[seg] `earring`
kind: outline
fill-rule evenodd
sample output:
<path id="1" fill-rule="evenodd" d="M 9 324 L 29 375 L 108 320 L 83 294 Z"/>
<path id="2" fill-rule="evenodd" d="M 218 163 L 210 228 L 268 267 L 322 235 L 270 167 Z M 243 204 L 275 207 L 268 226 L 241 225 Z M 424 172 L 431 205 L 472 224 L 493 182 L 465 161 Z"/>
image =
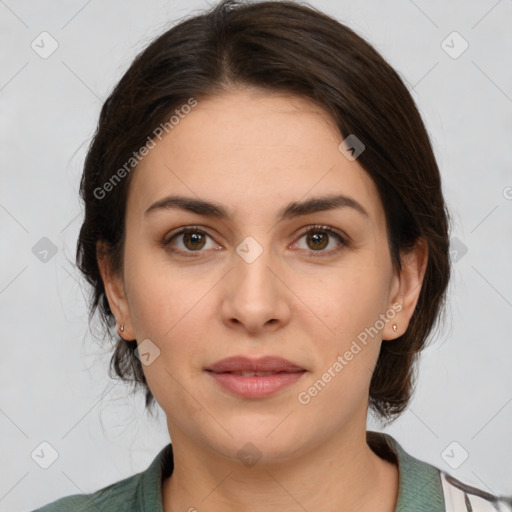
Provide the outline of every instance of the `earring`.
<path id="1" fill-rule="evenodd" d="M 397 324 L 393 324 L 393 325 L 392 327 L 394 332 L 397 332 Z"/>
<path id="2" fill-rule="evenodd" d="M 121 332 L 124 332 L 124 324 L 121 324 L 120 329 Z"/>

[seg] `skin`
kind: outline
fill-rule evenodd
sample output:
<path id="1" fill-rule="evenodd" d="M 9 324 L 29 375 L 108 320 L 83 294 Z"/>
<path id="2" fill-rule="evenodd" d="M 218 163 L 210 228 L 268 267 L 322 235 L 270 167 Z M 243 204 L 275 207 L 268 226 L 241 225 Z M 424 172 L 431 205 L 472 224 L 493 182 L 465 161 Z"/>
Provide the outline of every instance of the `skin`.
<path id="1" fill-rule="evenodd" d="M 164 512 L 196 510 L 221 511 L 300 510 L 393 512 L 398 493 L 398 467 L 376 456 L 365 441 L 369 386 L 382 340 L 392 340 L 405 332 L 417 302 L 427 262 L 427 249 L 422 240 L 403 259 L 403 271 L 394 273 L 388 246 L 384 210 L 373 181 L 357 161 L 350 161 L 337 149 L 342 138 L 328 113 L 304 98 L 243 88 L 203 100 L 139 163 L 131 183 L 127 205 L 124 268 L 120 275 L 110 272 L 106 256 L 99 260 L 108 300 L 125 339 L 150 340 L 161 352 L 144 370 L 149 387 L 165 413 L 174 451 L 174 473 L 162 483 Z M 278 355 L 308 370 L 297 383 L 268 398 L 248 399 L 227 394 L 203 368 L 231 355 Z M 298 402 L 297 395 L 315 383 L 362 332 L 396 304 L 403 307 L 306 406 Z M 345 194 L 357 200 L 368 212 L 367 217 L 348 207 L 323 211 L 279 222 L 276 213 L 288 203 L 335 193 Z M 172 193 L 221 203 L 231 215 L 221 220 L 174 208 L 144 213 L 153 203 Z M 329 225 L 350 241 L 346 246 L 320 229 L 320 251 L 303 229 L 316 224 Z M 197 242 L 178 235 L 171 244 L 175 254 L 160 244 L 184 226 L 199 226 L 208 236 Z M 264 251 L 250 264 L 235 249 L 248 236 L 252 236 Z M 253 466 L 243 465 L 236 453 L 250 441 L 262 456 Z"/>

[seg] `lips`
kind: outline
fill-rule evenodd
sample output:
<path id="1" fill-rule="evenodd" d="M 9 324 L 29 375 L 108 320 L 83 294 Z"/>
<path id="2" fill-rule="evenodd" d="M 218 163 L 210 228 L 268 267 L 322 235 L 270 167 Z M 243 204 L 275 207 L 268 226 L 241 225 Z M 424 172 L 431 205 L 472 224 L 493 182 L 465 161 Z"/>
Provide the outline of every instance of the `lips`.
<path id="1" fill-rule="evenodd" d="M 235 356 L 216 362 L 205 370 L 222 389 L 232 395 L 246 399 L 260 399 L 269 397 L 290 386 L 300 380 L 307 370 L 282 358 L 274 357 L 265 357 L 257 359 L 253 359 L 242 356 Z"/>
<path id="2" fill-rule="evenodd" d="M 305 369 L 289 361 L 279 357 L 272 357 L 268 356 L 257 359 L 253 359 L 242 356 L 234 356 L 218 361 L 205 370 L 217 373 L 232 373 L 243 376 L 266 375 L 271 375 L 284 372 L 288 373 L 303 372 Z"/>

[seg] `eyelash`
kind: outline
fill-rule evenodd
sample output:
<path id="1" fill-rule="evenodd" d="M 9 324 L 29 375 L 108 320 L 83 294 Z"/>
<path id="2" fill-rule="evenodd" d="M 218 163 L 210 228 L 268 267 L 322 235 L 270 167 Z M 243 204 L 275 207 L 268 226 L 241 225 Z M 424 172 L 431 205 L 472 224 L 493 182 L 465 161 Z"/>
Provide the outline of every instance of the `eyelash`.
<path id="1" fill-rule="evenodd" d="M 340 247 L 328 251 L 322 250 L 317 251 L 311 250 L 309 251 L 312 257 L 323 257 L 332 256 L 340 251 L 345 247 L 349 247 L 349 243 L 346 238 L 341 235 L 335 230 L 329 226 L 321 225 L 314 225 L 309 227 L 301 233 L 299 239 L 310 233 L 319 231 L 327 233 L 329 237 L 333 236 L 338 239 L 341 245 Z M 204 252 L 203 250 L 191 251 L 184 251 L 180 249 L 175 249 L 171 247 L 171 243 L 173 240 L 181 235 L 188 233 L 199 233 L 208 236 L 209 238 L 213 238 L 198 226 L 190 226 L 180 230 L 168 239 L 164 239 L 161 243 L 162 248 L 172 253 L 179 253 L 186 257 L 197 257 L 194 253 Z"/>

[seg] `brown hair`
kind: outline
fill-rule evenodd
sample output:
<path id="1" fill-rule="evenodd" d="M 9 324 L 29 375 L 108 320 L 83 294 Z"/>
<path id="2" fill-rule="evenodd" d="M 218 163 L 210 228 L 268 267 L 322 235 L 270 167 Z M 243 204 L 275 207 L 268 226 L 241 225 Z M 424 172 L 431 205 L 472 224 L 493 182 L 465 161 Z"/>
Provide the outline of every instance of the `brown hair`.
<path id="1" fill-rule="evenodd" d="M 357 160 L 375 182 L 385 210 L 390 252 L 395 269 L 401 269 L 399 249 L 411 249 L 420 236 L 428 243 L 428 262 L 421 292 L 407 331 L 395 341 L 383 341 L 369 391 L 369 406 L 384 420 L 392 421 L 405 409 L 413 392 L 416 360 L 439 317 L 450 277 L 448 224 L 449 216 L 442 194 L 440 174 L 424 124 L 411 96 L 399 76 L 371 45 L 343 24 L 310 6 L 288 1 L 265 1 L 252 4 L 225 0 L 208 11 L 183 21 L 161 35 L 138 55 L 102 107 L 98 126 L 86 157 L 80 190 L 85 207 L 85 215 L 77 245 L 77 264 L 93 288 L 90 304 L 90 321 L 98 308 L 107 335 L 118 340 L 109 367 L 121 378 L 145 389 L 147 408 L 156 402 L 147 385 L 140 361 L 135 355 L 136 342 L 123 341 L 115 332 L 113 316 L 106 297 L 97 261 L 96 244 L 98 240 L 106 241 L 113 272 L 122 272 L 126 201 L 132 171 L 108 189 L 108 197 L 98 192 L 131 157 L 148 140 L 153 140 L 155 128 L 166 121 L 175 109 L 187 103 L 191 97 L 199 99 L 228 91 L 234 86 L 247 86 L 299 95 L 315 102 L 333 117 L 343 138 L 354 133 L 366 147 Z"/>

